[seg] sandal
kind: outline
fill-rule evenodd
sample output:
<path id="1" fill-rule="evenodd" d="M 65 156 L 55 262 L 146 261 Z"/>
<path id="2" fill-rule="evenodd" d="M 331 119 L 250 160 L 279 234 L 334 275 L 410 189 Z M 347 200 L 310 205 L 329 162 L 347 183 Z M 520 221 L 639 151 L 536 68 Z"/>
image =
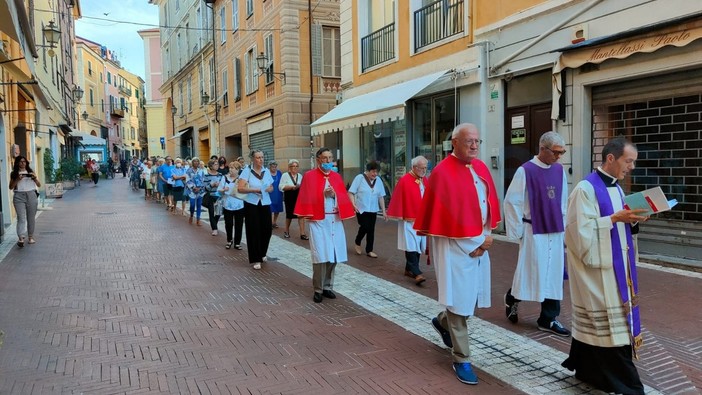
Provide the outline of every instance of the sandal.
<path id="1" fill-rule="evenodd" d="M 34 244 L 36 243 L 35 239 L 34 239 L 31 237 L 29 237 L 28 242 L 28 244 Z"/>
<path id="2" fill-rule="evenodd" d="M 231 249 L 233 242 L 231 241 L 229 241 L 226 245 L 225 249 L 226 248 L 227 249 Z"/>
<path id="3" fill-rule="evenodd" d="M 23 248 L 24 247 L 24 243 L 25 243 L 24 239 L 21 239 L 16 243 L 19 248 Z"/>
<path id="4" fill-rule="evenodd" d="M 290 236 L 289 232 L 284 232 L 284 238 L 290 238 Z"/>
<path id="5" fill-rule="evenodd" d="M 304 240 L 309 240 L 309 237 L 306 235 L 301 235 L 301 239 Z"/>

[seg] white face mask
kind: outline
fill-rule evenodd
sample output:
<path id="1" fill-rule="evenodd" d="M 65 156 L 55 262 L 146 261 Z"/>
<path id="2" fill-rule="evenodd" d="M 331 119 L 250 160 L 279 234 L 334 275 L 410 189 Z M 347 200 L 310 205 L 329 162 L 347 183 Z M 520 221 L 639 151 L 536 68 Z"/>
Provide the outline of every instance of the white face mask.
<path id="1" fill-rule="evenodd" d="M 176 168 L 181 168 L 182 166 L 182 164 L 176 164 Z"/>

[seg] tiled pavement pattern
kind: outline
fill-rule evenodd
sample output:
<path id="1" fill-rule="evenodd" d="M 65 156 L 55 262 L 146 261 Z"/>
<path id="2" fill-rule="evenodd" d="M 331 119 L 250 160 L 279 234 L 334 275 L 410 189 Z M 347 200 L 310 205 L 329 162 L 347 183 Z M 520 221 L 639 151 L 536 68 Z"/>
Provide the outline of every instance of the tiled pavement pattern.
<path id="1" fill-rule="evenodd" d="M 376 260 L 350 255 L 350 265 L 340 266 L 336 287 L 341 298 L 318 305 L 311 302 L 309 279 L 287 269 L 284 265 L 310 276 L 309 251 L 274 236 L 269 254 L 276 259 L 257 273 L 248 268 L 244 252 L 223 250 L 223 237 L 212 238 L 205 229 L 189 228 L 184 219 L 168 216 L 160 205 L 143 203 L 116 180 L 93 188 L 84 186 L 54 203 L 56 210 L 44 212 L 39 221 L 40 243 L 18 252 L 15 247 L 0 266 L 0 328 L 8 334 L 0 352 L 0 393 L 124 393 L 158 391 L 169 393 L 415 393 L 471 392 L 490 393 L 519 393 L 500 379 L 528 393 L 585 393 L 589 390 L 559 366 L 570 341 L 538 332 L 532 324 L 538 314 L 538 304 L 523 305 L 518 326 L 505 322 L 500 296 L 509 285 L 513 266 L 494 263 L 513 260 L 514 247 L 504 242 L 493 251 L 493 309 L 481 310 L 481 319 L 470 319 L 475 364 L 500 380 L 480 372 L 481 385 L 471 388 L 455 381 L 447 352 L 419 337 L 441 344 L 428 321 L 440 308 L 436 302 L 432 268 L 425 271 L 430 280 L 420 289 L 401 276 L 402 256 L 394 250 L 395 225 L 378 223 L 378 252 L 389 257 Z M 676 284 L 669 289 L 658 286 L 650 299 L 659 302 L 647 314 L 665 313 L 650 331 L 639 368 L 644 380 L 667 393 L 699 393 L 701 344 L 698 330 L 690 330 L 689 315 L 677 316 L 677 321 L 666 320 L 671 302 L 685 300 L 700 282 L 700 278 L 643 270 L 642 282 Z M 347 222 L 347 237 L 351 238 L 356 224 Z M 699 325 L 699 311 L 691 323 Z M 565 301 L 562 317 L 569 315 Z"/>

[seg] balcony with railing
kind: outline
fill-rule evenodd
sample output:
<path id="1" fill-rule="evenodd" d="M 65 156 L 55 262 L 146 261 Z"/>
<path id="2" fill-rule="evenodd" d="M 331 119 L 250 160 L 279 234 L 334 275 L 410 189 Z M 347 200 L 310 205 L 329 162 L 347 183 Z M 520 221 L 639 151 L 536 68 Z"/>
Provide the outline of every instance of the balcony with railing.
<path id="1" fill-rule="evenodd" d="M 395 57 L 395 43 L 394 39 L 395 29 L 395 23 L 392 23 L 366 36 L 361 39 L 362 57 L 362 71 L 366 71 L 367 69 L 392 59 Z"/>
<path id="2" fill-rule="evenodd" d="M 125 113 L 124 109 L 117 108 L 119 107 L 117 106 L 110 106 L 110 114 L 112 117 L 123 118 L 124 118 L 125 114 Z"/>
<path id="3" fill-rule="evenodd" d="M 415 42 L 414 44 L 415 52 L 431 44 L 460 33 L 464 31 L 464 0 L 438 0 L 414 12 L 414 36 Z"/>
<path id="4" fill-rule="evenodd" d="M 127 96 L 131 96 L 132 95 L 132 91 L 131 88 L 125 85 L 119 85 L 118 89 L 120 93 L 121 93 Z"/>

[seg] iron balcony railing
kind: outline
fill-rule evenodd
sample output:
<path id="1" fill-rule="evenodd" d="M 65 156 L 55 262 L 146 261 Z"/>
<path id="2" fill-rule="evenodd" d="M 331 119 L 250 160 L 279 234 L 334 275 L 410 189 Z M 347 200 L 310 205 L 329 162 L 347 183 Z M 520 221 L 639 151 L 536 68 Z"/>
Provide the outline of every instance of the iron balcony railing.
<path id="1" fill-rule="evenodd" d="M 464 0 L 438 0 L 414 12 L 415 34 L 415 51 L 446 38 L 464 32 Z"/>
<path id="2" fill-rule="evenodd" d="M 362 53 L 362 71 L 365 71 L 369 68 L 394 58 L 395 54 L 395 46 L 394 39 L 395 25 L 394 22 L 366 36 L 361 39 Z"/>

